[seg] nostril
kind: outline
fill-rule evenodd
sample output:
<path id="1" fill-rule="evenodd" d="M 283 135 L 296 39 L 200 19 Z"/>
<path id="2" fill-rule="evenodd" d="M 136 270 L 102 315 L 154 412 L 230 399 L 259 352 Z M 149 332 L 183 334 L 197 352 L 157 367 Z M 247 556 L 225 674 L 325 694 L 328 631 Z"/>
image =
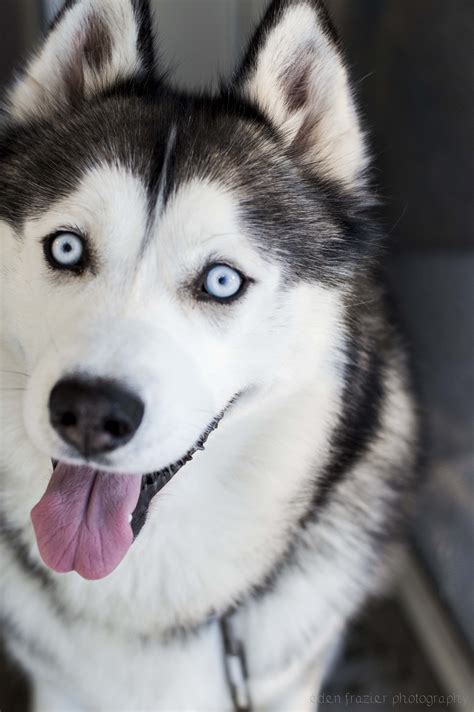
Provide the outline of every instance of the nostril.
<path id="1" fill-rule="evenodd" d="M 60 416 L 59 420 L 59 424 L 65 427 L 72 427 L 77 426 L 78 422 L 76 415 L 72 412 L 65 412 Z"/>
<path id="2" fill-rule="evenodd" d="M 118 439 L 127 437 L 133 430 L 127 422 L 115 419 L 107 419 L 103 421 L 103 431 L 113 437 Z"/>

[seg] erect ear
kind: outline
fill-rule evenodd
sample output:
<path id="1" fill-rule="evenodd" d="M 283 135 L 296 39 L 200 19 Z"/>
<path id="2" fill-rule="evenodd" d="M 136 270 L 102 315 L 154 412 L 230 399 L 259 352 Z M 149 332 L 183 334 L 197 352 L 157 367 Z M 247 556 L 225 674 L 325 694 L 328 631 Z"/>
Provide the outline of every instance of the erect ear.
<path id="1" fill-rule="evenodd" d="M 237 91 L 256 105 L 280 131 L 286 143 L 314 172 L 326 179 L 342 182 L 349 187 L 356 187 L 361 184 L 364 171 L 367 165 L 364 143 L 350 89 L 347 74 L 334 31 L 324 8 L 319 0 L 273 0 L 251 43 L 242 67 L 235 77 Z"/>
<path id="2" fill-rule="evenodd" d="M 68 105 L 77 103 L 111 87 L 117 82 L 134 77 L 142 77 L 153 71 L 153 45 L 148 0 L 67 0 L 55 21 L 41 49 L 28 65 L 24 73 L 13 86 L 8 97 L 10 113 L 15 117 L 21 119 L 49 114 Z"/>

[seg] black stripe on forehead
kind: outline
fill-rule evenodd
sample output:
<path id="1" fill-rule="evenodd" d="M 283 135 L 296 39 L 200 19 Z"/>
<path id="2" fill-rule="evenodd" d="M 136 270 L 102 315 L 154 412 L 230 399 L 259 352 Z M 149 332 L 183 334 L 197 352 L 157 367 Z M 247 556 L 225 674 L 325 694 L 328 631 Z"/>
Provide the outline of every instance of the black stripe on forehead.
<path id="1" fill-rule="evenodd" d="M 148 226 L 147 236 L 145 236 L 145 242 L 147 241 L 152 227 L 155 220 L 164 210 L 171 192 L 174 176 L 176 163 L 177 123 L 173 123 L 170 127 L 165 142 L 161 137 L 156 143 L 151 160 L 149 181 L 147 186 L 149 207 Z"/>

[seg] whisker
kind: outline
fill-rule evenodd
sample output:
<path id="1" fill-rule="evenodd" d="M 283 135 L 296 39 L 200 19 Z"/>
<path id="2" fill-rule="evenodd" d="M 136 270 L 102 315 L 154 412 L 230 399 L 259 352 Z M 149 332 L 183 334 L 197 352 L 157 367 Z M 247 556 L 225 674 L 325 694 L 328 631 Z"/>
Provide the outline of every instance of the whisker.
<path id="1" fill-rule="evenodd" d="M 369 72 L 360 78 L 361 79 L 356 80 L 356 84 L 360 84 L 366 80 L 374 75 L 375 75 L 375 70 Z"/>
<path id="2" fill-rule="evenodd" d="M 394 224 L 388 232 L 387 234 L 390 235 L 393 233 L 400 223 L 404 218 L 408 208 L 408 204 L 405 204 L 405 205 L 401 214 Z"/>
<path id="3" fill-rule="evenodd" d="M 29 378 L 29 374 L 19 371 L 12 370 L 8 370 L 0 369 L 0 373 L 12 375 L 20 375 Z"/>
<path id="4" fill-rule="evenodd" d="M 206 237 L 205 239 L 201 240 L 201 244 L 205 244 L 217 238 L 234 237 L 241 237 L 241 234 L 233 232 L 234 233 L 231 232 L 227 233 L 218 233 L 212 234 Z"/>

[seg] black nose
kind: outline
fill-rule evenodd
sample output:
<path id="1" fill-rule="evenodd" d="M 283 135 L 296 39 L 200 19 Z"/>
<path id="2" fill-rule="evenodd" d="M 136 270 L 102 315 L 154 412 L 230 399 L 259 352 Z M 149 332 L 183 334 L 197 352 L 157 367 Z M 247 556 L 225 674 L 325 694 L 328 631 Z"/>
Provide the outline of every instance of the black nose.
<path id="1" fill-rule="evenodd" d="M 115 382 L 103 379 L 87 380 L 76 378 L 67 378 L 60 381 L 54 386 L 49 399 L 50 422 L 65 442 L 71 445 L 83 455 L 87 457 L 112 451 L 125 444 L 132 438 L 140 425 L 144 414 L 144 405 L 141 399 L 131 393 Z"/>

